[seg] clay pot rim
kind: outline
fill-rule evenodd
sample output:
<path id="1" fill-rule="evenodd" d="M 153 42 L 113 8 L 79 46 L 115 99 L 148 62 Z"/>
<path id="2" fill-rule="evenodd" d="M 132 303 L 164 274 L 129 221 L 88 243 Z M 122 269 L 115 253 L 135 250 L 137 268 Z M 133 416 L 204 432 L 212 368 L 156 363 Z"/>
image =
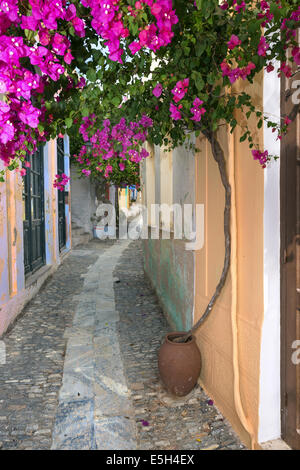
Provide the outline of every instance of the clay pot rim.
<path id="1" fill-rule="evenodd" d="M 185 346 L 195 343 L 196 339 L 194 335 L 190 334 L 191 340 L 185 343 L 176 343 L 172 341 L 169 340 L 169 337 L 172 336 L 183 336 L 187 334 L 187 332 L 177 331 L 175 332 L 167 333 L 165 336 L 165 341 L 169 344 L 173 345 L 174 346 Z"/>

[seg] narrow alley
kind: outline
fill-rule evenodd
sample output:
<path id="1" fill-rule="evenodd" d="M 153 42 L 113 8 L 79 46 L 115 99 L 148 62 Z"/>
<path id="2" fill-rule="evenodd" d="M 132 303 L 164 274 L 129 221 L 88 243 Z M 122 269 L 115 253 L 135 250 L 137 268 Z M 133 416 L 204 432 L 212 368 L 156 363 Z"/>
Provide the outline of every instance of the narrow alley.
<path id="1" fill-rule="evenodd" d="M 170 330 L 155 295 L 143 271 L 142 251 L 139 242 L 93 240 L 89 244 L 76 247 L 30 303 L 2 339 L 6 349 L 6 364 L 0 365 L 0 449 L 73 449 L 128 450 L 148 449 L 165 450 L 215 450 L 244 448 L 232 429 L 199 385 L 185 398 L 173 398 L 166 393 L 159 379 L 157 367 L 157 351 L 165 334 Z"/>

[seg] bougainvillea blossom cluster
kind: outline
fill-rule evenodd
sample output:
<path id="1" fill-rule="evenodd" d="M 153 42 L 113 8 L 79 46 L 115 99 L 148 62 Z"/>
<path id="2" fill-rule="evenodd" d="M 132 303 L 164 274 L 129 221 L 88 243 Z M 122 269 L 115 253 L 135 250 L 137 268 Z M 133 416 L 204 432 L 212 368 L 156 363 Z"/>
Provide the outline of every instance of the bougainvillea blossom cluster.
<path id="1" fill-rule="evenodd" d="M 86 18 L 82 18 L 75 3 L 68 3 L 64 0 L 30 0 L 26 3 L 15 0 L 8 0 L 0 2 L 0 94 L 3 96 L 0 109 L 0 158 L 7 167 L 12 158 L 19 157 L 29 151 L 35 152 L 38 142 L 47 140 L 47 130 L 41 131 L 37 128 L 45 115 L 46 110 L 43 106 L 43 99 L 38 106 L 35 99 L 38 94 L 42 94 L 49 81 L 58 81 L 60 77 L 68 75 L 68 67 L 74 59 L 70 37 L 65 33 L 73 28 L 74 34 L 80 38 L 84 38 L 86 34 Z M 121 57 L 125 49 L 119 43 L 129 35 L 129 29 L 123 23 L 129 20 L 122 7 L 128 7 L 129 15 L 134 15 L 133 9 L 123 1 L 115 0 L 82 0 L 81 4 L 90 10 L 91 25 L 104 41 L 109 50 L 109 59 L 122 62 Z M 142 19 L 138 40 L 139 47 L 147 47 L 155 51 L 169 43 L 173 37 L 172 27 L 178 20 L 172 7 L 172 0 L 146 1 L 137 2 L 137 10 L 150 9 L 153 21 L 149 23 Z M 69 88 L 81 88 L 85 83 L 84 77 L 79 77 L 76 84 L 73 79 L 68 78 Z M 60 100 L 57 95 L 54 100 Z"/>
<path id="2" fill-rule="evenodd" d="M 60 173 L 62 174 L 57 174 L 55 175 L 55 179 L 53 184 L 54 188 L 56 188 L 61 191 L 64 191 L 65 187 L 68 183 L 70 180 L 70 178 L 64 173 Z"/>
<path id="3" fill-rule="evenodd" d="M 80 166 L 82 166 L 82 174 L 86 176 L 90 176 L 92 170 L 99 172 L 107 179 L 113 171 L 112 161 L 117 161 L 120 171 L 125 171 L 127 163 L 138 164 L 142 159 L 146 158 L 150 155 L 143 146 L 147 138 L 147 134 L 153 123 L 152 120 L 145 115 L 137 122 L 127 122 L 123 117 L 118 123 L 114 125 L 107 119 L 102 122 L 102 126 L 95 130 L 93 126 L 96 122 L 96 116 L 92 115 L 84 118 L 80 128 L 80 132 L 86 144 L 83 146 L 78 154 L 74 156 Z"/>
<path id="4" fill-rule="evenodd" d="M 252 150 L 252 153 L 254 160 L 258 160 L 262 168 L 266 168 L 267 163 L 270 159 L 268 152 L 268 150 L 266 150 L 263 152 L 260 151 L 256 149 L 257 150 Z"/>
<path id="5" fill-rule="evenodd" d="M 149 7 L 154 20 L 141 29 L 138 36 L 138 40 L 134 41 L 129 44 L 129 49 L 133 55 L 143 47 L 149 48 L 150 50 L 157 51 L 160 47 L 168 45 L 173 37 L 172 26 L 178 22 L 178 18 L 172 8 L 172 0 L 142 0 L 135 3 L 135 8 L 128 6 L 129 15 L 135 18 L 141 15 L 145 7 Z M 91 25 L 99 35 L 106 40 L 105 43 L 109 50 L 109 59 L 122 63 L 122 56 L 124 53 L 123 39 L 129 37 L 129 30 L 125 23 L 127 19 L 121 8 L 121 0 L 82 0 L 82 4 L 86 7 L 91 9 L 92 20 Z"/>
<path id="6" fill-rule="evenodd" d="M 84 175 L 89 176 L 96 170 L 109 179 L 115 170 L 126 173 L 127 163 L 136 164 L 148 155 L 143 145 L 152 126 L 151 116 L 155 122 L 154 129 L 166 129 L 164 137 L 159 130 L 157 140 L 161 143 L 171 130 L 173 136 L 180 132 L 184 135 L 186 130 L 201 130 L 202 126 L 217 125 L 224 117 L 230 125 L 234 111 L 219 112 L 224 103 L 214 101 L 210 90 L 231 86 L 239 79 L 251 81 L 263 67 L 268 73 L 274 70 L 274 59 L 282 61 L 276 73 L 291 77 L 294 72 L 292 64 L 300 65 L 300 49 L 295 37 L 300 19 L 300 6 L 285 0 L 263 1 L 224 0 L 220 2 L 208 2 L 190 1 L 175 4 L 172 0 L 140 0 L 134 1 L 112 0 L 4 0 L 0 3 L 0 148 L 0 158 L 9 169 L 19 167 L 10 163 L 15 158 L 22 160 L 27 153 L 35 151 L 39 142 L 47 142 L 53 134 L 75 127 L 80 130 L 86 145 L 78 152 L 77 159 Z M 97 75 L 100 67 L 113 73 L 122 73 L 131 62 L 135 67 L 122 94 L 127 96 L 127 103 L 115 96 L 101 114 L 100 100 L 93 105 L 83 90 L 91 84 L 98 88 Z M 139 110 L 134 107 L 133 122 L 120 118 L 137 98 L 137 93 L 130 95 L 130 87 L 141 70 L 147 71 L 148 92 Z M 65 91 L 76 96 L 83 106 L 59 120 L 57 112 L 48 111 L 52 104 L 60 104 L 57 108 L 63 116 Z M 97 47 L 88 48 L 93 60 L 88 62 L 79 74 L 77 58 L 79 47 L 86 49 L 90 42 Z M 252 155 L 264 167 L 271 157 L 258 150 Z M 144 65 L 150 60 L 157 65 L 152 78 Z M 287 120 L 278 132 L 278 139 L 287 132 Z M 222 47 L 215 46 L 219 31 L 222 31 Z M 105 120 L 101 117 L 113 113 L 117 107 L 117 115 Z M 56 182 L 58 189 L 66 180 L 60 177 Z M 56 90 L 50 98 L 47 92 L 52 86 Z M 152 103 L 153 109 L 147 109 L 148 101 Z M 163 63 L 168 72 L 159 67 Z M 159 122 L 160 116 L 164 117 L 165 122 Z M 281 28 L 281 35 L 274 35 Z M 99 62 L 99 55 L 106 58 Z"/>

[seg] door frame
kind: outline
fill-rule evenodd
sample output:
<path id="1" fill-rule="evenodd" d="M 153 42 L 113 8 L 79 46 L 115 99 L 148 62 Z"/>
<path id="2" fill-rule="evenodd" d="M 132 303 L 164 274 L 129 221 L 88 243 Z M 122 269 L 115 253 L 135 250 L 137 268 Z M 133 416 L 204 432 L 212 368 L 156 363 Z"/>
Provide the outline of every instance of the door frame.
<path id="1" fill-rule="evenodd" d="M 59 246 L 59 250 L 60 252 L 64 250 L 66 246 L 67 242 L 67 228 L 66 223 L 67 225 L 65 209 L 66 203 L 66 195 L 67 195 L 66 191 L 58 191 L 57 201 L 58 209 L 58 224 Z M 65 172 L 65 142 L 63 138 L 57 138 L 56 146 L 57 148 L 57 174 L 61 174 Z M 63 164 L 61 168 L 59 162 L 60 157 Z M 63 205 L 63 210 L 60 209 Z"/>

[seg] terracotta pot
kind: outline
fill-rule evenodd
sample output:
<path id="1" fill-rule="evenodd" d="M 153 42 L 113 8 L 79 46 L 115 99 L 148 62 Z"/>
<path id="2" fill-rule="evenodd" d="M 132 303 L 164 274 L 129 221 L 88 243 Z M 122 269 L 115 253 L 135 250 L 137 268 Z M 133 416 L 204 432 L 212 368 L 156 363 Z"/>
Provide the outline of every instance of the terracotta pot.
<path id="1" fill-rule="evenodd" d="M 201 370 L 201 355 L 194 336 L 186 343 L 175 343 L 170 339 L 187 334 L 183 332 L 174 332 L 166 335 L 165 340 L 159 351 L 158 358 L 158 366 L 161 379 L 168 392 L 177 396 L 184 396 L 191 392 L 194 387 L 195 386 Z"/>

